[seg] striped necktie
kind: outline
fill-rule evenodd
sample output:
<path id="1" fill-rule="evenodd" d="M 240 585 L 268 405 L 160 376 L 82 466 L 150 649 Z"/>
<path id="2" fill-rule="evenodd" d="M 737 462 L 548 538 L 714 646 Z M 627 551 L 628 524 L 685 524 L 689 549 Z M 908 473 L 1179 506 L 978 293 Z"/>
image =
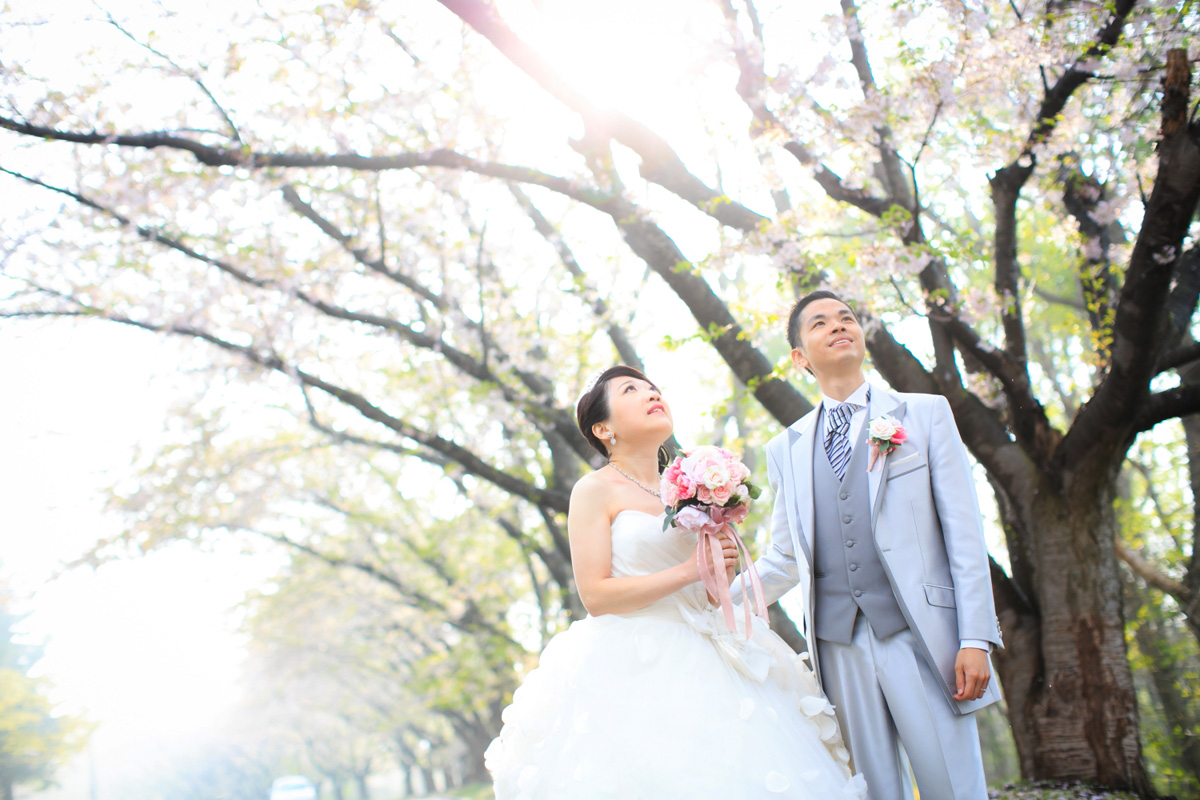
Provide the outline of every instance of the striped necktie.
<path id="1" fill-rule="evenodd" d="M 839 480 L 843 480 L 848 463 L 851 457 L 851 447 L 848 435 L 851 417 L 857 406 L 851 403 L 841 403 L 828 412 L 828 433 L 825 444 L 826 452 L 832 467 Z"/>

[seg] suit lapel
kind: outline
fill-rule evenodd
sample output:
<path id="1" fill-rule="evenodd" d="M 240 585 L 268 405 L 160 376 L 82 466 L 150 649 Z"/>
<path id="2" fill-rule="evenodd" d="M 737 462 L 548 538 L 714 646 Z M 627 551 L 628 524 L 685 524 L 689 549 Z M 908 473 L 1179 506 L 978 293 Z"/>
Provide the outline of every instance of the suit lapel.
<path id="1" fill-rule="evenodd" d="M 886 413 L 902 421 L 906 408 L 906 404 L 893 395 L 873 385 L 871 392 L 871 399 L 868 406 L 868 417 L 864 424 L 869 425 L 872 420 Z M 882 498 L 882 492 L 886 485 L 886 477 L 892 458 L 881 455 L 868 473 L 869 501 L 871 509 L 872 529 L 874 528 Z M 870 447 L 868 434 L 866 446 Z M 867 461 L 870 462 L 869 452 Z"/>
<path id="2" fill-rule="evenodd" d="M 798 539 L 811 566 L 815 518 L 813 498 L 813 462 L 817 423 L 820 411 L 820 406 L 789 428 L 790 450 L 790 467 L 793 471 L 794 500 L 796 509 L 796 519 L 800 527 Z"/>

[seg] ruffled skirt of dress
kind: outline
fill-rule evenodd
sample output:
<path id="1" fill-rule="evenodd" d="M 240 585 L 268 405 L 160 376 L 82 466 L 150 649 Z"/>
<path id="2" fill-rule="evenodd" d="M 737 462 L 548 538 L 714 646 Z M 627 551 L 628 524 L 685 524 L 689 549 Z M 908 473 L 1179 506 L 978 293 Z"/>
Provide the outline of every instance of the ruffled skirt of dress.
<path id="1" fill-rule="evenodd" d="M 792 798 L 865 798 L 864 778 L 853 776 L 831 706 L 819 691 L 810 668 L 756 617 L 752 641 L 728 633 L 716 609 L 697 610 L 682 605 L 672 610 L 585 618 L 553 638 L 503 714 L 504 727 L 485 755 L 487 767 L 493 775 L 497 800 L 668 800 L 672 798 L 726 798 L 741 800 Z"/>

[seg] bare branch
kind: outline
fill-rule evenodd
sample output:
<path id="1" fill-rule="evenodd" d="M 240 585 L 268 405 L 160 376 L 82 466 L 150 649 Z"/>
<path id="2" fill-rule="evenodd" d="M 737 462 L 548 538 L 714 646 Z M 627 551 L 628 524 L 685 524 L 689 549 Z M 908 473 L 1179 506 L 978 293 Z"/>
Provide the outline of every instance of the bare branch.
<path id="1" fill-rule="evenodd" d="M 1188 365 L 1200 358 L 1200 342 L 1193 341 L 1161 355 L 1156 366 L 1156 374 L 1164 372 Z"/>
<path id="2" fill-rule="evenodd" d="M 1184 384 L 1167 390 L 1149 395 L 1142 403 L 1133 421 L 1133 433 L 1145 431 L 1166 420 L 1200 413 L 1200 384 Z"/>
<path id="3" fill-rule="evenodd" d="M 1138 553 L 1123 542 L 1119 536 L 1115 539 L 1116 554 L 1127 564 L 1134 573 L 1149 585 L 1176 599 L 1182 607 L 1188 608 L 1194 594 L 1188 587 L 1159 571 Z"/>

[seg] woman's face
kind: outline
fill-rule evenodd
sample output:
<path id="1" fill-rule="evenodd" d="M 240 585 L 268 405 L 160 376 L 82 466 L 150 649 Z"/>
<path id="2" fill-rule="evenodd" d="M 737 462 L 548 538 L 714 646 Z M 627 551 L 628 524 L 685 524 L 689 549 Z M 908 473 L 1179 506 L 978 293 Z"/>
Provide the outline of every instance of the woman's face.
<path id="1" fill-rule="evenodd" d="M 608 382 L 607 397 L 609 409 L 609 418 L 603 425 L 616 435 L 618 441 L 657 436 L 656 444 L 666 441 L 673 431 L 673 421 L 669 407 L 663 399 L 657 387 L 647 381 L 627 376 L 620 376 Z M 600 439 L 607 442 L 607 433 L 603 432 L 597 434 Z"/>

